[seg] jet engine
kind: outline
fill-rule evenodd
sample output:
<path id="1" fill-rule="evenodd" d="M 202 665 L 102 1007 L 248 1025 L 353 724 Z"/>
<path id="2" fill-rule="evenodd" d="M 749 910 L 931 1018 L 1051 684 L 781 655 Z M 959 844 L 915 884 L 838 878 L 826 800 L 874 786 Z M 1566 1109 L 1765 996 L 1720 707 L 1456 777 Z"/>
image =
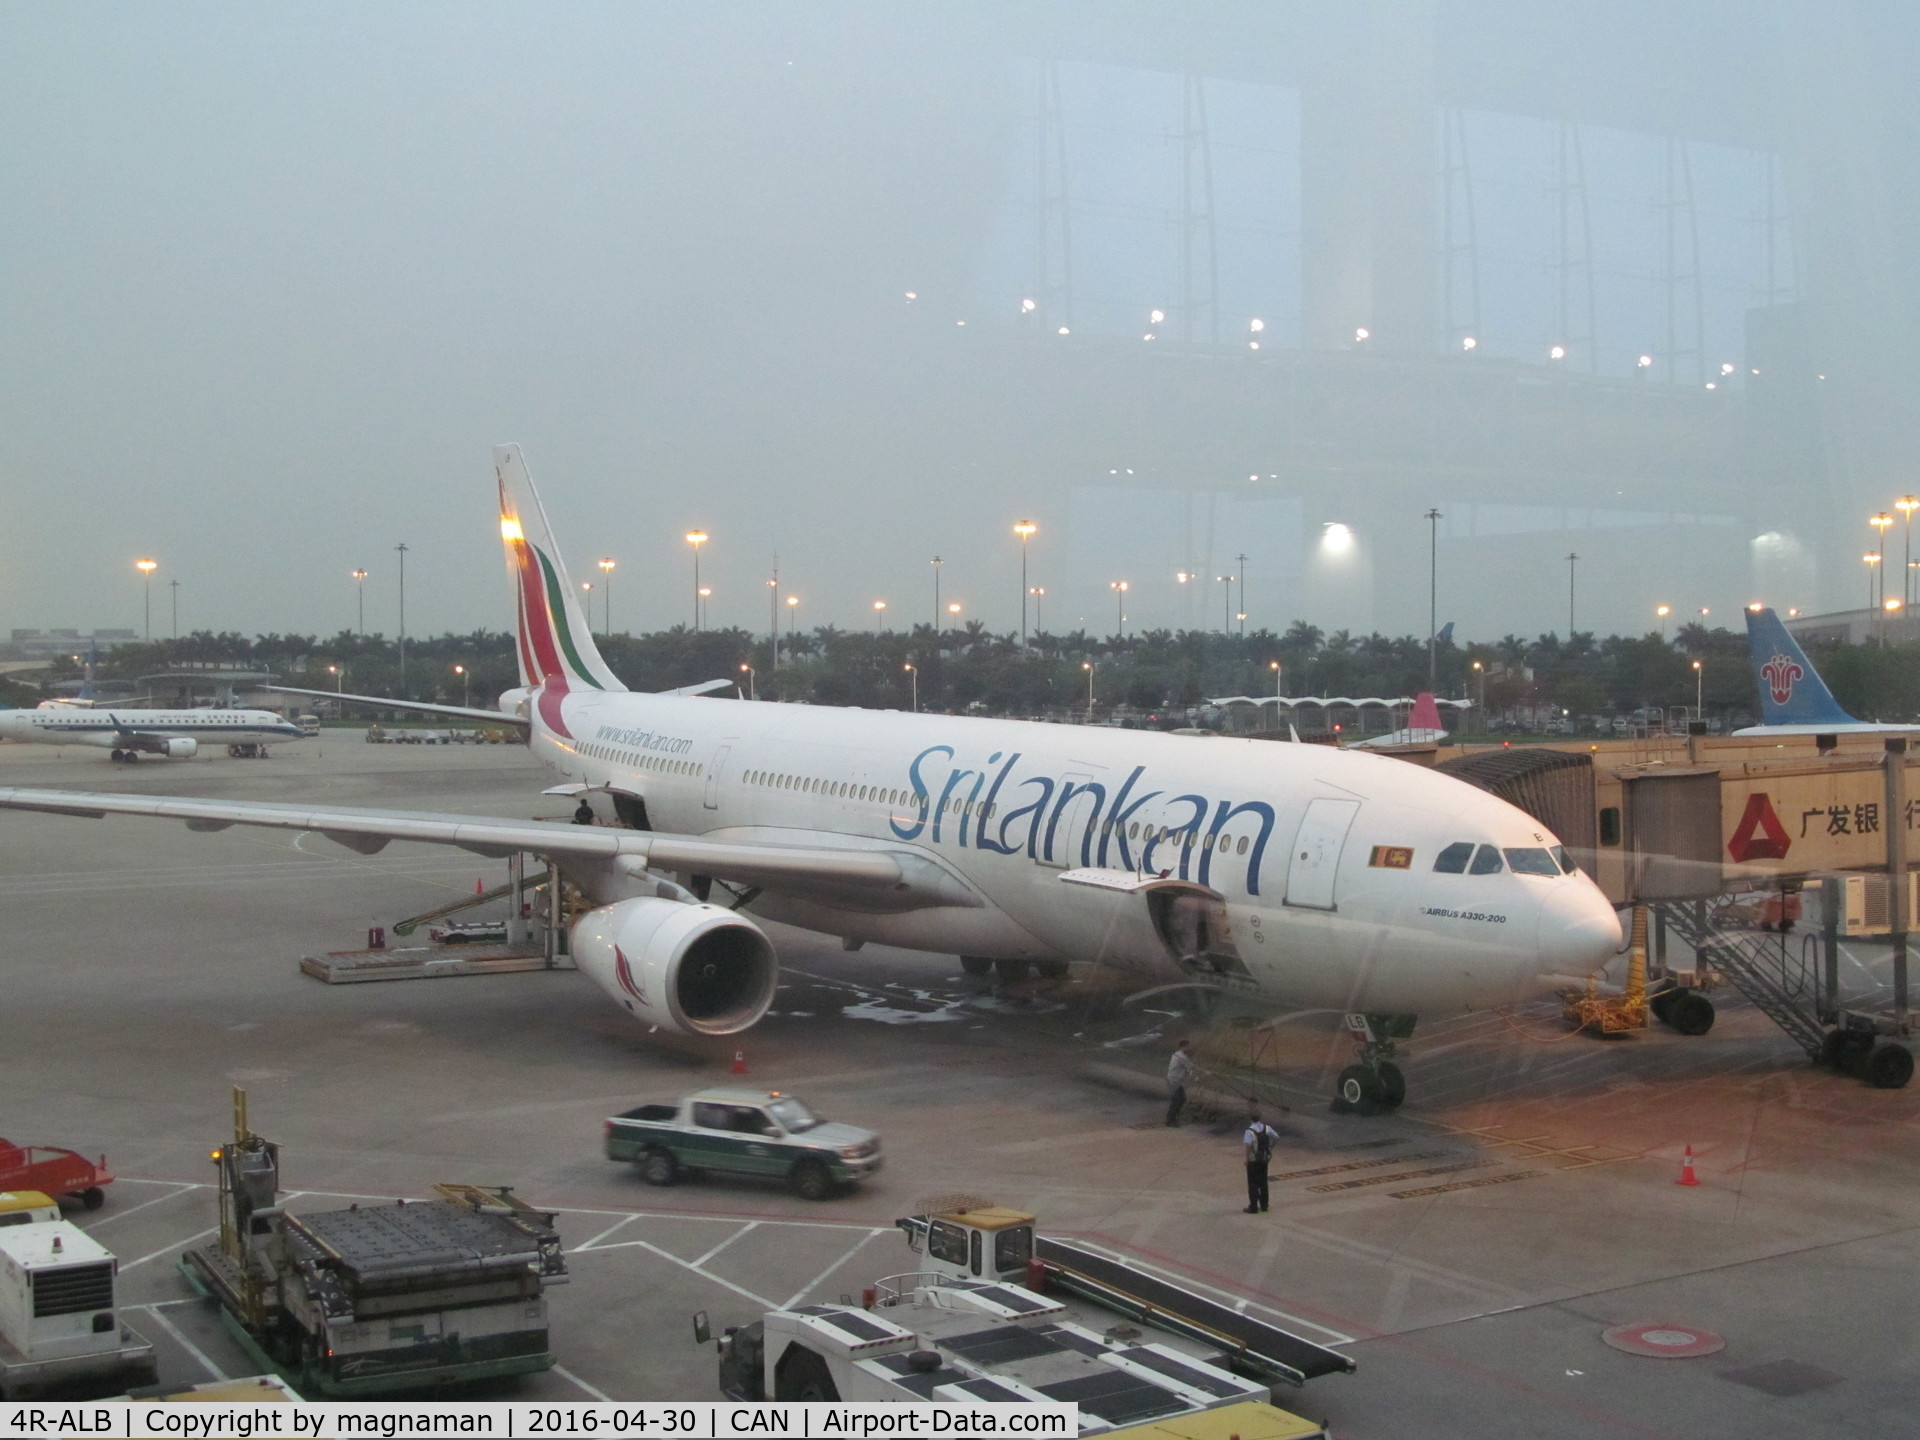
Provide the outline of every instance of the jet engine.
<path id="1" fill-rule="evenodd" d="M 195 756 L 199 747 L 197 739 L 187 736 L 167 737 L 160 742 L 160 753 L 168 758 L 179 759 L 189 759 Z"/>
<path id="2" fill-rule="evenodd" d="M 571 953 L 576 965 L 624 1009 L 636 1017 L 681 1033 L 727 1035 L 748 1029 L 762 1018 L 772 1002 L 777 982 L 777 959 L 770 941 L 756 926 L 735 912 L 716 906 L 645 896 L 590 910 L 571 931 Z"/>

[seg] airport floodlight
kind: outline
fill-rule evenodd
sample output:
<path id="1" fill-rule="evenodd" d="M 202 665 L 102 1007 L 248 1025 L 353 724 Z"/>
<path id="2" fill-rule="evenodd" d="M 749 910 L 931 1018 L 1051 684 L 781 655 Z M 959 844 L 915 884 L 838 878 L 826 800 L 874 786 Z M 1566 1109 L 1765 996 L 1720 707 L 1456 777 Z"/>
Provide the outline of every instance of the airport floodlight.
<path id="1" fill-rule="evenodd" d="M 1719 369 L 1722 376 L 1729 376 L 1735 373 L 1736 367 L 1731 363 L 1723 362 Z"/>
<path id="2" fill-rule="evenodd" d="M 142 572 L 144 584 L 145 640 L 151 641 L 151 575 L 157 567 L 157 561 L 150 558 L 143 558 L 135 561 L 135 567 Z"/>
<path id="3" fill-rule="evenodd" d="M 135 562 L 136 568 L 149 576 L 157 567 L 157 562 L 150 559 L 141 559 Z"/>
<path id="4" fill-rule="evenodd" d="M 1321 542 L 1322 548 L 1332 554 L 1345 554 L 1353 549 L 1356 542 L 1354 533 L 1348 525 L 1340 522 L 1327 522 L 1323 527 Z"/>
<path id="5" fill-rule="evenodd" d="M 1764 609 L 1764 605 L 1760 601 L 1750 602 L 1747 608 L 1750 613 L 1759 613 Z"/>
<path id="6" fill-rule="evenodd" d="M 1903 606 L 1903 602 L 1897 597 L 1892 597 L 1883 601 L 1883 609 L 1891 613 L 1900 610 Z"/>
<path id="7" fill-rule="evenodd" d="M 1462 339 L 1462 350 L 1465 352 L 1471 352 L 1477 348 L 1477 337 L 1467 336 Z"/>
<path id="8" fill-rule="evenodd" d="M 1357 327 L 1355 331 L 1355 342 L 1364 342 L 1370 338 L 1370 330 L 1365 327 Z"/>
<path id="9" fill-rule="evenodd" d="M 1642 354 L 1638 356 L 1636 363 L 1636 368 L 1645 369 L 1650 368 L 1654 362 L 1650 354 Z"/>
<path id="10" fill-rule="evenodd" d="M 1252 333 L 1257 334 L 1263 332 L 1266 327 L 1263 319 L 1255 318 L 1250 321 L 1249 329 Z"/>
<path id="11" fill-rule="evenodd" d="M 1029 520 L 1014 523 L 1013 532 L 1021 536 L 1023 540 L 1037 532 L 1038 526 Z"/>
<path id="12" fill-rule="evenodd" d="M 1260 348 L 1260 342 L 1256 341 L 1249 341 L 1249 349 L 1258 351 Z"/>
<path id="13" fill-rule="evenodd" d="M 951 602 L 946 607 L 949 614 L 957 615 L 962 612 L 962 605 L 958 602 Z"/>
<path id="14" fill-rule="evenodd" d="M 1567 353 L 1565 345 L 1556 344 L 1549 349 L 1549 358 L 1556 361 L 1564 359 Z"/>
<path id="15" fill-rule="evenodd" d="M 1165 319 L 1165 311 L 1155 308 L 1150 313 L 1150 323 L 1156 325 L 1163 323 Z"/>
<path id="16" fill-rule="evenodd" d="M 1037 307 L 1036 302 L 1030 298 L 1024 298 L 1021 302 L 1020 310 L 1023 314 L 1032 313 Z"/>
<path id="17" fill-rule="evenodd" d="M 1062 326 L 1058 328 L 1057 333 L 1062 336 L 1066 336 L 1070 334 L 1070 329 L 1066 326 Z"/>
<path id="18" fill-rule="evenodd" d="M 909 290 L 905 292 L 905 298 L 910 301 L 918 299 L 917 292 Z"/>
<path id="19" fill-rule="evenodd" d="M 1143 341 L 1150 342 L 1156 338 L 1154 334 L 1150 332 L 1143 335 Z"/>

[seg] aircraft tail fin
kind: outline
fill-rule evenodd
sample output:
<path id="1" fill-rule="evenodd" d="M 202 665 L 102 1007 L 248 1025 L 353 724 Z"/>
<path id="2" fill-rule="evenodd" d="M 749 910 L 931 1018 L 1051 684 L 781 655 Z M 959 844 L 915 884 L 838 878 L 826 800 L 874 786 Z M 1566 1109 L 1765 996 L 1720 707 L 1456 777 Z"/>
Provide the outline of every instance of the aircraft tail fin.
<path id="1" fill-rule="evenodd" d="M 1772 609 L 1763 607 L 1747 611 L 1747 628 L 1762 725 L 1856 724 L 1860 723 L 1840 706 L 1809 659 Z"/>
<path id="2" fill-rule="evenodd" d="M 1414 732 L 1425 731 L 1443 733 L 1443 726 L 1434 696 L 1431 691 L 1422 691 L 1417 695 L 1408 720 L 1407 729 Z"/>
<path id="3" fill-rule="evenodd" d="M 624 691 L 628 688 L 615 676 L 597 651 L 576 590 L 566 571 L 518 444 L 505 444 L 494 447 L 501 533 L 510 574 L 515 586 L 517 614 L 517 649 L 522 685 L 532 689 L 557 680 L 562 689 Z"/>

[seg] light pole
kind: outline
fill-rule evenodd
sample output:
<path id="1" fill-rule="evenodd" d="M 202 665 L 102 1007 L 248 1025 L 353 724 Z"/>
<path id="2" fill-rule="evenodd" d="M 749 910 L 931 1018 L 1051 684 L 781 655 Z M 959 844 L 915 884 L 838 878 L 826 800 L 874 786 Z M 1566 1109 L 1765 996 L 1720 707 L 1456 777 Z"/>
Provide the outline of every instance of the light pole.
<path id="1" fill-rule="evenodd" d="M 1021 644 L 1023 648 L 1027 645 L 1028 553 L 1028 543 L 1032 534 L 1036 533 L 1038 527 L 1033 522 L 1024 520 L 1013 525 L 1013 532 L 1021 538 Z"/>
<path id="2" fill-rule="evenodd" d="M 774 558 L 773 573 L 766 583 L 769 588 L 771 665 L 776 672 L 779 667 L 780 655 L 778 628 L 779 594 L 777 553 Z"/>
<path id="3" fill-rule="evenodd" d="M 1484 734 L 1487 728 L 1485 690 L 1485 671 L 1483 662 L 1476 660 L 1471 663 L 1478 681 L 1478 703 L 1480 727 Z"/>
<path id="4" fill-rule="evenodd" d="M 883 600 L 877 600 L 871 603 L 875 613 L 877 627 L 880 633 L 885 633 L 885 612 L 888 604 Z"/>
<path id="5" fill-rule="evenodd" d="M 1869 552 L 1862 556 L 1863 562 L 1867 567 L 1867 580 L 1868 584 L 1867 607 L 1870 611 L 1876 608 L 1875 568 L 1883 558 L 1879 553 Z"/>
<path id="6" fill-rule="evenodd" d="M 1655 607 L 1655 613 L 1660 623 L 1660 636 L 1664 643 L 1666 637 L 1666 623 L 1671 611 L 1671 606 L 1667 604 L 1661 604 Z"/>
<path id="7" fill-rule="evenodd" d="M 753 666 L 747 663 L 742 663 L 739 667 L 740 671 L 748 675 L 749 681 L 749 700 L 757 700 L 756 679 L 756 673 Z"/>
<path id="8" fill-rule="evenodd" d="M 1703 663 L 1697 659 L 1692 662 L 1692 668 L 1695 673 L 1696 683 L 1696 698 L 1695 715 L 1696 719 L 1704 719 L 1702 698 L 1703 690 Z"/>
<path id="9" fill-rule="evenodd" d="M 157 562 L 149 558 L 142 558 L 135 562 L 136 568 L 142 572 L 144 581 L 145 639 L 150 643 L 151 637 L 151 575 L 157 567 Z"/>
<path id="10" fill-rule="evenodd" d="M 1126 625 L 1125 601 L 1130 585 L 1126 580 L 1110 582 L 1110 588 L 1116 593 L 1118 634 L 1120 638 L 1124 638 Z"/>
<path id="11" fill-rule="evenodd" d="M 612 558 L 603 558 L 597 563 L 603 574 L 603 633 L 610 637 L 613 633 L 611 627 L 611 575 L 617 564 Z"/>
<path id="12" fill-rule="evenodd" d="M 1911 547 L 1911 531 L 1913 510 L 1920 507 L 1920 497 L 1909 494 L 1896 501 L 1895 508 L 1901 511 L 1905 520 L 1904 535 L 1904 558 L 1902 608 L 1912 605 L 1911 584 L 1910 578 L 1913 566 Z"/>
<path id="13" fill-rule="evenodd" d="M 930 562 L 933 569 L 933 628 L 937 637 L 940 630 L 942 613 L 940 597 L 942 557 L 936 554 Z"/>
<path id="14" fill-rule="evenodd" d="M 786 597 L 785 603 L 788 608 L 789 620 L 789 636 L 788 651 L 790 659 L 795 653 L 794 647 L 795 629 L 797 622 L 797 608 L 800 602 L 799 597 L 791 594 Z"/>
<path id="15" fill-rule="evenodd" d="M 365 635 L 364 619 L 364 582 L 369 572 L 363 568 L 356 568 L 349 573 L 356 583 L 357 610 L 358 622 L 356 634 Z"/>
<path id="16" fill-rule="evenodd" d="M 1429 693 L 1435 689 L 1437 672 L 1437 523 L 1444 515 L 1436 508 L 1430 508 L 1424 517 L 1430 524 L 1430 594 L 1429 655 Z"/>
<path id="17" fill-rule="evenodd" d="M 1225 585 L 1225 602 L 1223 616 L 1223 635 L 1230 635 L 1232 629 L 1233 599 L 1233 575 L 1223 575 L 1215 578 Z"/>
<path id="18" fill-rule="evenodd" d="M 1275 685 L 1275 699 L 1283 698 L 1283 667 L 1280 661 L 1274 660 L 1269 662 L 1269 669 L 1273 672 Z"/>
<path id="19" fill-rule="evenodd" d="M 1569 641 L 1571 642 L 1575 628 L 1575 578 L 1577 562 L 1579 558 L 1577 554 L 1570 552 L 1566 558 L 1569 566 Z"/>
<path id="20" fill-rule="evenodd" d="M 695 529 L 686 533 L 685 540 L 693 549 L 694 631 L 699 631 L 701 627 L 700 614 L 700 548 L 710 537 L 706 531 Z"/>
<path id="21" fill-rule="evenodd" d="M 1045 587 L 1032 587 L 1028 593 L 1033 597 L 1034 613 L 1033 628 L 1036 635 L 1045 633 L 1044 628 L 1042 606 L 1046 591 Z"/>
<path id="22" fill-rule="evenodd" d="M 1239 608 L 1236 617 L 1239 622 L 1239 632 L 1244 638 L 1246 617 L 1245 608 L 1246 604 L 1245 593 L 1245 566 L 1248 558 L 1247 554 L 1242 553 L 1236 556 L 1239 565 L 1238 584 L 1240 597 Z"/>
<path id="23" fill-rule="evenodd" d="M 1095 667 L 1093 662 L 1082 662 L 1082 667 L 1087 676 L 1087 717 L 1090 722 L 1094 713 L 1094 687 Z"/>
<path id="24" fill-rule="evenodd" d="M 453 668 L 455 674 L 461 676 L 463 687 L 463 706 L 470 707 L 470 674 L 466 666 L 457 663 Z"/>
<path id="25" fill-rule="evenodd" d="M 178 613 L 178 591 L 180 583 L 177 579 L 169 582 L 171 593 L 171 603 L 172 637 L 177 640 L 179 636 Z"/>
<path id="26" fill-rule="evenodd" d="M 1869 524 L 1876 532 L 1876 549 L 1884 556 L 1886 550 L 1885 541 L 1885 534 L 1894 522 L 1893 517 L 1885 512 L 1879 512 L 1870 517 Z M 1879 599 L 1885 600 L 1885 578 L 1882 578 Z"/>
<path id="27" fill-rule="evenodd" d="M 918 712 L 917 682 L 917 667 L 911 663 L 906 663 L 903 668 L 910 675 L 911 695 L 911 708 L 914 713 Z"/>
<path id="28" fill-rule="evenodd" d="M 699 612 L 702 616 L 702 626 L 706 619 L 710 619 L 710 607 L 706 603 L 713 593 L 712 587 L 699 587 L 696 593 Z"/>
<path id="29" fill-rule="evenodd" d="M 400 688 L 404 696 L 406 687 L 406 667 L 405 574 L 405 557 L 409 548 L 403 541 L 396 546 L 399 559 L 399 628 L 398 645 Z"/>
<path id="30" fill-rule="evenodd" d="M 344 673 L 345 667 L 340 665 L 328 665 L 328 672 L 336 678 L 336 694 L 343 693 Z"/>

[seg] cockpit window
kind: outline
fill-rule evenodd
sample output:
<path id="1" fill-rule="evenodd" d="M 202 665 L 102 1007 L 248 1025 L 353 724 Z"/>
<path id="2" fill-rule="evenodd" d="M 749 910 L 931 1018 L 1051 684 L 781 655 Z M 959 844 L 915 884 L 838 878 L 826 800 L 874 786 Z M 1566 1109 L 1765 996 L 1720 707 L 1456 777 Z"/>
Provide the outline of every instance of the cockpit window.
<path id="1" fill-rule="evenodd" d="M 1509 866 L 1515 873 L 1558 878 L 1561 872 L 1559 866 L 1545 848 L 1513 847 L 1506 849 L 1504 853 Z"/>
<path id="2" fill-rule="evenodd" d="M 1436 858 L 1433 868 L 1436 873 L 1464 873 L 1475 848 L 1473 842 L 1456 842 L 1443 848 Z"/>
<path id="3" fill-rule="evenodd" d="M 1489 844 L 1483 844 L 1478 847 L 1468 871 L 1473 875 L 1486 875 L 1501 872 L 1503 866 L 1499 850 Z"/>
<path id="4" fill-rule="evenodd" d="M 1559 864 L 1564 874 L 1572 875 L 1576 868 L 1565 846 L 1555 846 L 1552 851 L 1553 857 Z"/>

